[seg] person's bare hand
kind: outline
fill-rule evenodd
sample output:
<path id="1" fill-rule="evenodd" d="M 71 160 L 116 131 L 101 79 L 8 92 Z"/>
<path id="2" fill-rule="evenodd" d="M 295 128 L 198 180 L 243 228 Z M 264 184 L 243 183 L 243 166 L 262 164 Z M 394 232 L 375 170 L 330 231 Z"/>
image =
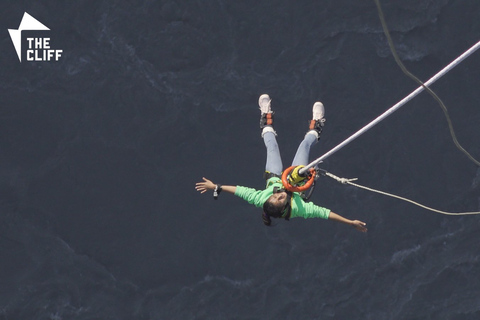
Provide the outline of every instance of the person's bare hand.
<path id="1" fill-rule="evenodd" d="M 201 182 L 197 182 L 196 185 L 195 189 L 201 193 L 204 193 L 209 190 L 214 190 L 216 186 L 213 182 L 203 177 L 202 179 L 205 181 Z"/>
<path id="2" fill-rule="evenodd" d="M 363 232 L 367 232 L 366 223 L 363 222 L 358 220 L 355 220 L 351 223 L 353 227 L 359 231 Z"/>

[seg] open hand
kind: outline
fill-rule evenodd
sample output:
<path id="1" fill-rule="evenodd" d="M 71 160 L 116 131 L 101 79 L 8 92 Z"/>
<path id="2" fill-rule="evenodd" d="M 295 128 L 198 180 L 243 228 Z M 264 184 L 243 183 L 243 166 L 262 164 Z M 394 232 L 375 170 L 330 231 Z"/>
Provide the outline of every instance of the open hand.
<path id="1" fill-rule="evenodd" d="M 195 189 L 201 193 L 204 193 L 209 190 L 214 190 L 216 186 L 213 182 L 203 177 L 204 182 L 197 182 L 196 185 Z"/>
<path id="2" fill-rule="evenodd" d="M 353 227 L 359 231 L 363 232 L 367 232 L 366 223 L 363 222 L 358 220 L 353 220 L 351 224 Z"/>

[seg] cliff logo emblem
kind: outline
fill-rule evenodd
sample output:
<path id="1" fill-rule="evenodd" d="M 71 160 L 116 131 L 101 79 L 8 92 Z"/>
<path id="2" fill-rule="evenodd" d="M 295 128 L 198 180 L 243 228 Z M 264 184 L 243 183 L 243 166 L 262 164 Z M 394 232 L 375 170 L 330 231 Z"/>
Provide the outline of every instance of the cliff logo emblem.
<path id="1" fill-rule="evenodd" d="M 51 49 L 50 44 L 50 38 L 46 37 L 26 37 L 27 44 L 26 57 L 27 61 L 58 61 L 63 53 L 63 50 L 55 49 Z M 12 41 L 20 62 L 22 62 L 22 31 L 48 31 L 50 29 L 30 15 L 26 12 L 25 12 L 18 29 L 8 29 Z"/>

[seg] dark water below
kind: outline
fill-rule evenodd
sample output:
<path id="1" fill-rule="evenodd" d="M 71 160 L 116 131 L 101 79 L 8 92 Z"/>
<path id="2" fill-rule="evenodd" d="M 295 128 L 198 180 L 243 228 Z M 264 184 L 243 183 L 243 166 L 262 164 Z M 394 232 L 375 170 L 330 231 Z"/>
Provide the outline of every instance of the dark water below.
<path id="1" fill-rule="evenodd" d="M 194 185 L 203 175 L 219 183 L 262 188 L 265 152 L 258 127 L 258 95 L 268 92 L 272 98 L 279 141 L 285 164 L 290 161 L 307 128 L 312 104 L 319 99 L 326 105 L 327 125 L 313 156 L 322 155 L 418 87 L 404 75 L 395 63 L 381 28 L 374 1 L 62 1 L 3 1 L 0 12 L 2 29 L 0 71 L 0 319 L 83 319 L 375 319 L 480 319 L 480 273 L 479 218 L 475 216 L 455 217 L 443 216 L 400 201 L 344 185 L 325 178 L 315 191 L 313 201 L 349 218 L 366 221 L 370 231 L 365 235 L 330 221 L 294 219 L 266 229 L 261 222 L 260 212 L 237 198 L 223 193 L 218 201 L 195 192 Z M 434 208 L 455 212 L 480 210 L 480 170 L 453 145 L 445 118 L 436 102 L 424 92 L 387 119 L 324 162 L 324 168 L 342 177 L 359 177 L 359 183 L 411 198 Z M 383 7 L 399 55 L 409 70 L 425 81 L 480 39 L 480 2 L 473 0 L 383 0 Z M 480 53 L 475 53 L 432 86 L 448 107 L 460 143 L 476 158 L 480 157 L 479 109 Z M 58 62 L 26 61 L 26 36 L 51 38 L 51 48 L 64 50 Z M 19 62 L 7 29 L 17 29 L 25 11 L 49 27 L 51 31 L 23 31 L 23 63 Z"/>

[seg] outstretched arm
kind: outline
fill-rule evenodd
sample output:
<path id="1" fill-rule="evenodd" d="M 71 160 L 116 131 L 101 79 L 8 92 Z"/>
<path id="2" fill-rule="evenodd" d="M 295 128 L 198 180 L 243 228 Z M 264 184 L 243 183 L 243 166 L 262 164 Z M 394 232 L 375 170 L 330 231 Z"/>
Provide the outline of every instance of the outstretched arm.
<path id="1" fill-rule="evenodd" d="M 350 220 L 343 217 L 331 211 L 328 219 L 344 223 L 352 226 L 358 230 L 359 231 L 363 232 L 367 232 L 366 223 L 363 222 L 358 220 Z"/>
<path id="2" fill-rule="evenodd" d="M 195 189 L 201 193 L 204 193 L 209 190 L 214 190 L 216 186 L 217 185 L 210 180 L 209 180 L 204 177 L 202 178 L 204 182 L 197 182 L 196 185 Z M 222 191 L 229 192 L 227 193 L 235 194 L 236 188 L 236 186 L 222 185 Z"/>

